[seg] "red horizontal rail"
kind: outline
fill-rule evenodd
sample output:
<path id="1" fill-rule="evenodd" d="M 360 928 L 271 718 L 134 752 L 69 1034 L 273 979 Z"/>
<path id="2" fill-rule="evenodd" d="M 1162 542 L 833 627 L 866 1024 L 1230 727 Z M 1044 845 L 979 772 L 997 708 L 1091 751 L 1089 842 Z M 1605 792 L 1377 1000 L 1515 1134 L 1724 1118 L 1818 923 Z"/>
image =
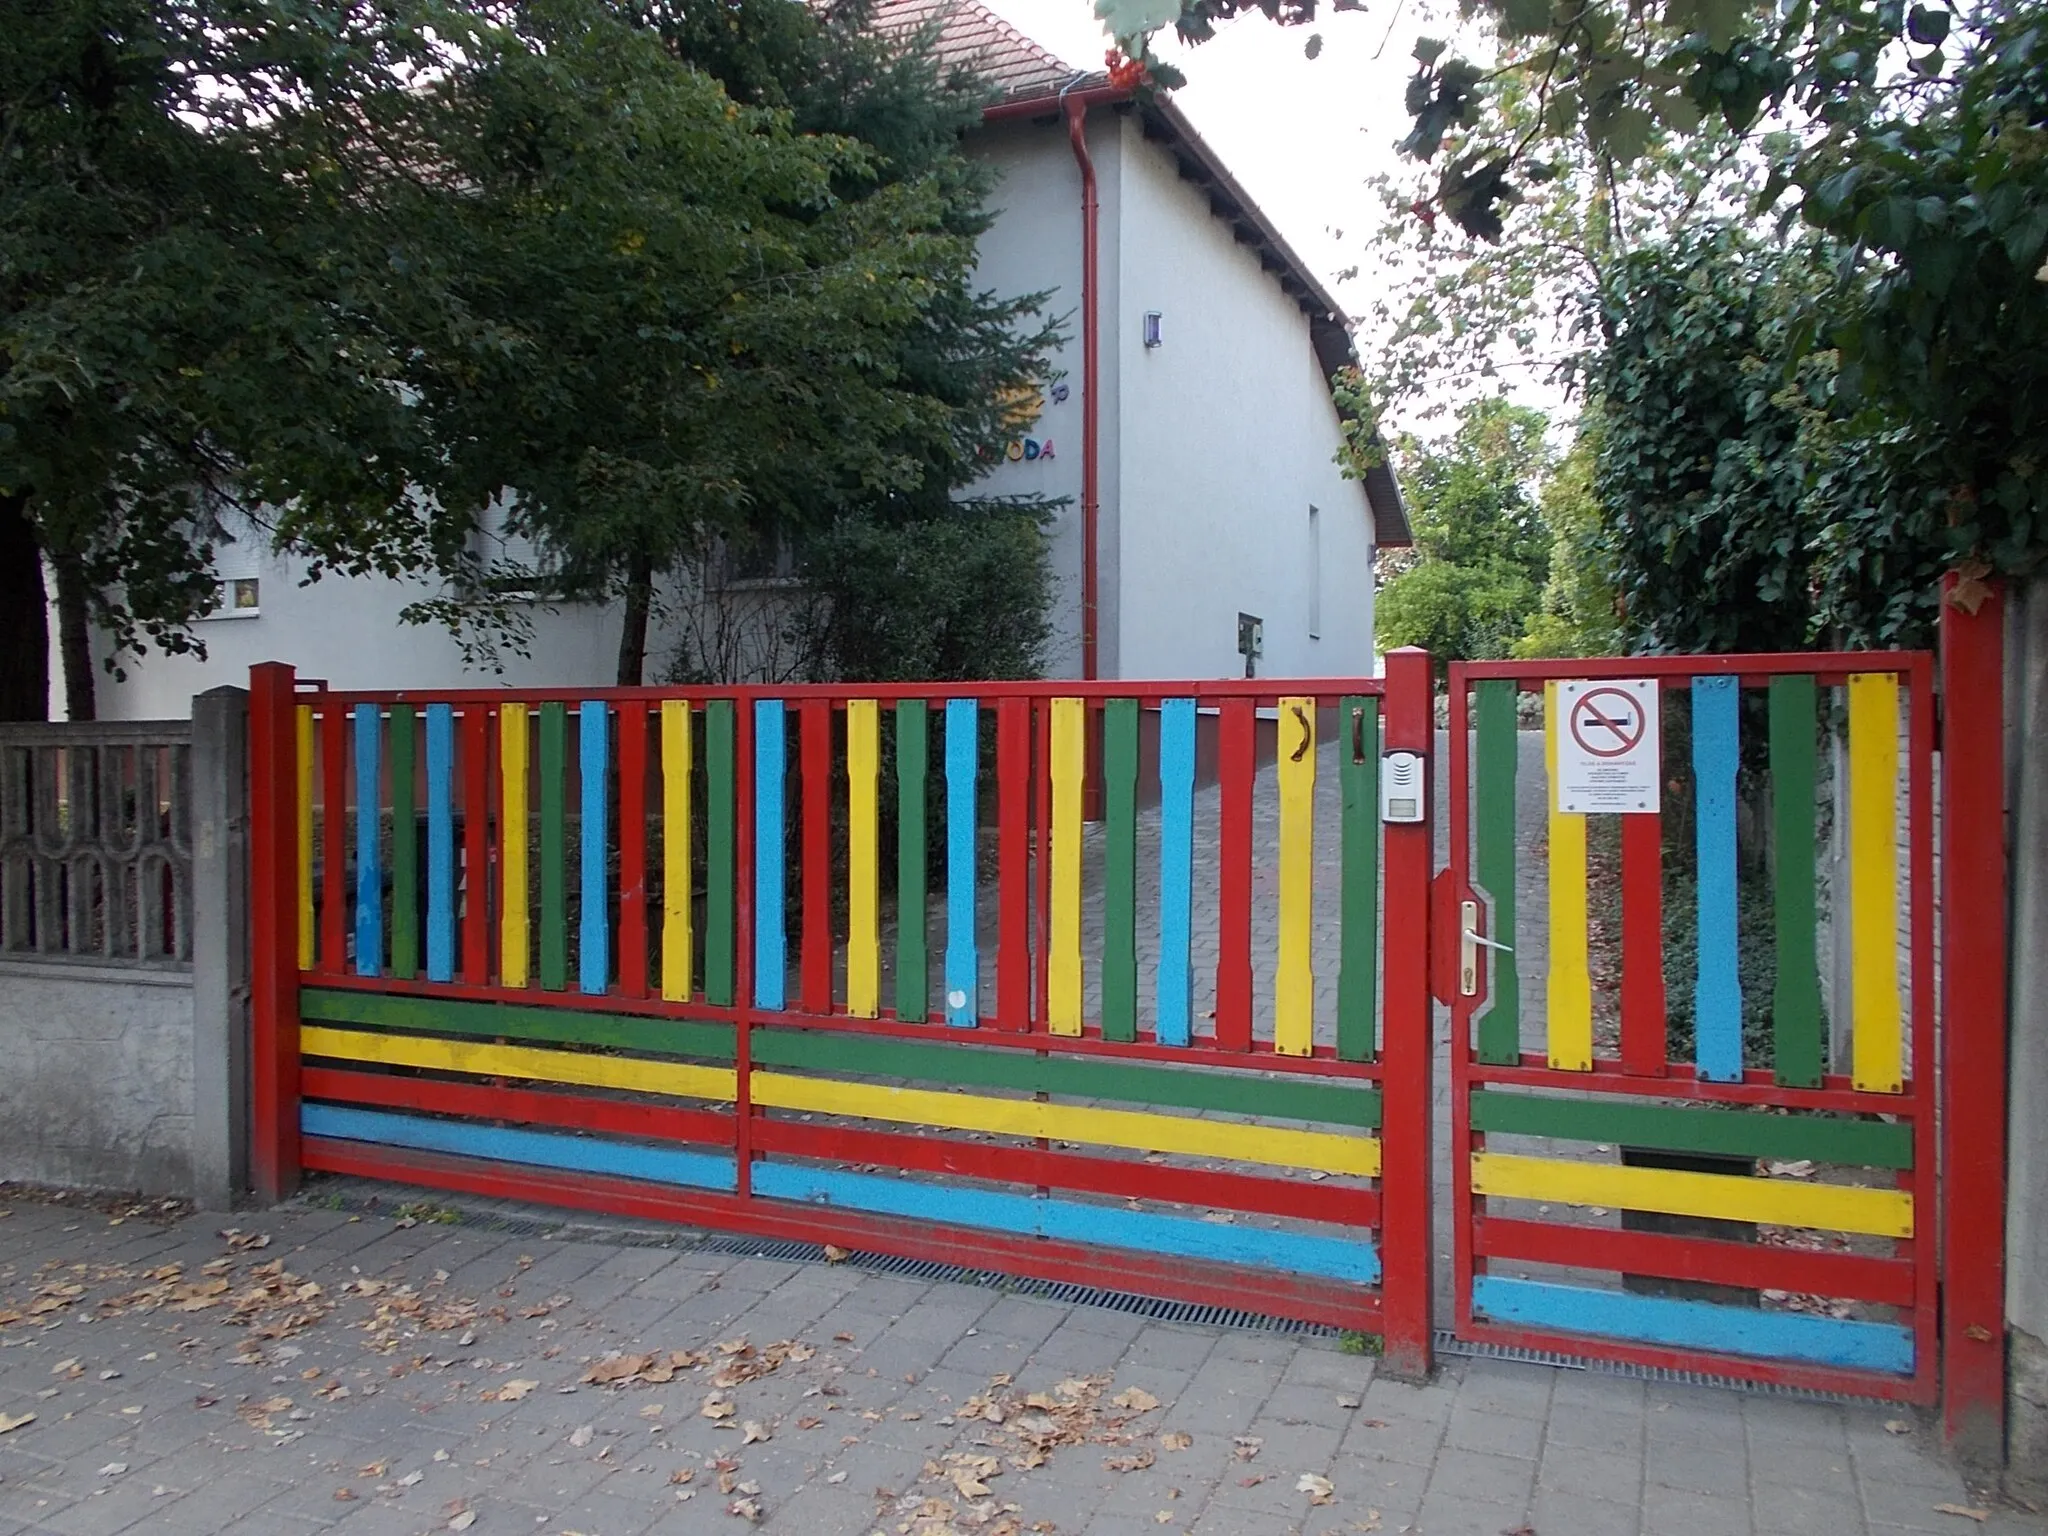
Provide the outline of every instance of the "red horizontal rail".
<path id="1" fill-rule="evenodd" d="M 302 1097 L 493 1120 L 504 1120 L 631 1137 L 732 1148 L 736 1133 L 732 1113 L 629 1101 L 537 1089 L 363 1073 L 309 1065 L 302 1070 Z"/>
<path id="2" fill-rule="evenodd" d="M 493 706 L 505 703 L 559 702 L 572 705 L 594 698 L 611 704 L 655 704 L 669 699 L 693 701 L 776 699 L 794 701 L 821 699 L 841 703 L 851 698 L 876 701 L 1027 698 L 1079 698 L 1094 702 L 1129 699 L 1154 707 L 1167 699 L 1227 700 L 1244 699 L 1275 707 L 1281 697 L 1313 696 L 1332 703 L 1345 696 L 1379 696 L 1385 691 L 1383 679 L 1367 678 L 1262 679 L 981 682 L 945 683 L 810 684 L 767 687 L 678 686 L 424 690 L 419 689 L 319 691 L 302 702 L 448 704 Z"/>
<path id="3" fill-rule="evenodd" d="M 756 1149 L 821 1160 L 1024 1184 L 1369 1228 L 1378 1221 L 1379 1197 L 1371 1190 L 1050 1151 L 821 1125 L 786 1119 L 760 1119 L 753 1130 Z"/>
<path id="4" fill-rule="evenodd" d="M 1917 651 L 1875 651 L 1867 652 L 1836 652 L 1667 656 L 1654 655 L 1533 661 L 1481 661 L 1452 663 L 1449 681 L 1509 680 L 1533 689 L 1548 681 L 1655 678 L 1672 687 L 1693 677 L 1739 674 L 1747 683 L 1784 675 L 1808 675 L 1835 682 L 1853 675 L 1890 671 L 1914 678 L 1932 666 L 1932 653 Z"/>
<path id="5" fill-rule="evenodd" d="M 1255 1041 L 1249 1053 L 1215 1048 L 1213 1035 L 1196 1035 L 1190 1047 L 1162 1046 L 1149 1039 L 1127 1042 L 1104 1041 L 1097 1025 L 1089 1025 L 1079 1038 L 1005 1031 L 987 1021 L 977 1030 L 949 1030 L 937 1025 L 883 1017 L 869 1020 L 842 1014 L 765 1013 L 752 1009 L 744 1010 L 752 1027 L 816 1029 L 937 1044 L 1032 1050 L 1199 1067 L 1244 1070 L 1375 1083 L 1381 1079 L 1381 1064 L 1338 1061 L 1331 1046 L 1322 1044 L 1311 1058 L 1277 1055 L 1270 1041 Z M 742 1010 L 696 1002 L 668 1001 L 657 998 L 482 986 L 302 971 L 301 984 L 310 988 L 614 1014 L 737 1025 Z"/>
<path id="6" fill-rule="evenodd" d="M 992 1269 L 1368 1331 L 1380 1327 L 1379 1292 L 1341 1282 L 1232 1267 L 1176 1257 L 1158 1258 L 1133 1250 L 1105 1250 L 1051 1239 L 1023 1238 L 992 1231 L 865 1215 L 726 1194 L 680 1190 L 609 1176 L 554 1171 L 433 1154 L 406 1152 L 343 1140 L 306 1138 L 302 1164 L 309 1169 L 528 1202 L 898 1254 L 981 1270 Z"/>
<path id="7" fill-rule="evenodd" d="M 1704 1374 L 1814 1391 L 1923 1405 L 1933 1402 L 1933 1379 L 1924 1362 L 1914 1377 L 1908 1378 L 1844 1369 L 1623 1342 L 1613 1339 L 1499 1325 L 1476 1320 L 1457 1329 L 1460 1340 L 1619 1362 L 1691 1374 Z M 1924 1341 L 1917 1341 L 1917 1356 L 1928 1354 Z"/>
<path id="8" fill-rule="evenodd" d="M 1746 1068 L 1741 1082 L 1723 1083 L 1698 1080 L 1694 1063 L 1670 1061 L 1668 1077 L 1642 1078 L 1627 1076 L 1620 1060 L 1596 1057 L 1591 1072 L 1565 1071 L 1548 1068 L 1544 1055 L 1524 1052 L 1521 1066 L 1470 1064 L 1466 1073 L 1469 1084 L 1495 1084 L 1607 1094 L 1630 1094 L 1655 1098 L 1888 1115 L 1907 1119 L 1922 1111 L 1921 1099 L 1911 1083 L 1902 1095 L 1856 1091 L 1847 1077 L 1829 1074 L 1820 1090 L 1777 1086 L 1768 1069 Z"/>
<path id="9" fill-rule="evenodd" d="M 1852 1299 L 1902 1307 L 1914 1305 L 1916 1276 L 1908 1260 L 1672 1235 L 1481 1216 L 1474 1219 L 1475 1252 L 1483 1256 L 1570 1267 Z"/>

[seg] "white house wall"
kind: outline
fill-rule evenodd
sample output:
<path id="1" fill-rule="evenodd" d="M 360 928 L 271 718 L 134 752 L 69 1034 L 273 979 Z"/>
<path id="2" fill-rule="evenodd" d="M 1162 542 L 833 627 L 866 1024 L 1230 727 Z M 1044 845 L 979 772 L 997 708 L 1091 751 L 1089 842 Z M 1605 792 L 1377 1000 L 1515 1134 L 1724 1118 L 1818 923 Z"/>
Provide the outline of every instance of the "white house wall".
<path id="1" fill-rule="evenodd" d="M 257 558 L 262 609 L 256 617 L 209 617 L 194 624 L 194 635 L 206 645 L 207 657 L 150 653 L 123 659 L 124 681 L 101 672 L 96 684 L 99 715 L 109 720 L 187 717 L 193 695 L 223 685 L 246 686 L 249 666 L 260 661 L 286 661 L 304 677 L 319 678 L 340 689 L 547 687 L 605 686 L 615 681 L 621 617 L 619 606 L 568 605 L 557 611 L 532 609 L 533 630 L 527 656 L 505 656 L 505 674 L 465 666 L 457 641 L 438 625 L 404 625 L 398 615 L 409 604 L 432 594 L 424 584 L 332 575 L 300 588 L 300 563 L 266 553 Z M 659 678 L 669 666 L 669 640 L 650 633 L 648 677 Z"/>
<path id="2" fill-rule="evenodd" d="M 1206 191 L 1179 177 L 1172 154 L 1144 138 L 1136 119 L 1122 119 L 1120 265 L 1122 320 L 1116 349 L 1121 415 L 1120 676 L 1203 677 L 1241 675 L 1236 616 L 1246 612 L 1264 619 L 1263 676 L 1364 676 L 1373 673 L 1372 521 L 1361 484 L 1344 480 L 1332 458 L 1341 442 L 1339 420 L 1312 347 L 1306 317 L 1226 223 L 1210 214 Z M 1163 345 L 1146 349 L 1141 329 L 1147 310 L 1162 314 Z M 1311 562 L 1309 507 L 1319 507 L 1321 563 Z M 1320 639 L 1308 633 L 1314 584 L 1321 582 Z"/>
<path id="3" fill-rule="evenodd" d="M 1001 180 L 991 198 L 995 224 L 982 240 L 976 278 L 982 288 L 1009 295 L 1050 291 L 1044 313 L 1059 320 L 1068 340 L 1055 355 L 1058 380 L 1069 392 L 1062 403 L 1048 390 L 1039 422 L 1018 436 L 1055 446 L 1052 459 L 1004 461 L 975 489 L 994 495 L 1038 494 L 1067 500 L 1050 525 L 1050 550 L 1055 582 L 1045 674 L 1056 678 L 1081 676 L 1082 534 L 1082 465 L 1081 178 L 1064 123 L 1023 120 L 992 125 L 971 140 L 974 153 L 998 170 Z M 1098 560 L 1103 592 L 1101 674 L 1116 677 L 1113 574 L 1118 421 L 1115 406 L 1113 347 L 1106 347 L 1100 365 L 1106 406 L 1100 419 L 1102 506 Z M 1091 113 L 1088 141 L 1097 176 L 1101 240 L 1100 269 L 1108 280 L 1099 298 L 1103 315 L 1115 313 L 1115 244 L 1121 135 L 1113 118 Z"/>

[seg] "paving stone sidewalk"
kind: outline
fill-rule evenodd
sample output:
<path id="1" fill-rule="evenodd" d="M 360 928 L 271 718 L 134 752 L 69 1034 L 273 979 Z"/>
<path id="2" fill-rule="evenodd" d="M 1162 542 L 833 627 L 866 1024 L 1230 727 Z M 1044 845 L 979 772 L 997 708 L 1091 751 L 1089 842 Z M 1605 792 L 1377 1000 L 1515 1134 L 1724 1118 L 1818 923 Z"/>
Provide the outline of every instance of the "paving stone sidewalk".
<path id="1" fill-rule="evenodd" d="M 758 1530 L 818 1536 L 984 1536 L 1414 1532 L 1435 1536 L 1741 1536 L 2044 1532 L 2039 1517 L 1983 1504 L 1935 1451 L 1927 1426 L 1898 1410 L 1659 1385 L 1596 1372 L 1455 1359 L 1426 1387 L 1385 1381 L 1337 1339 L 1158 1322 L 1124 1312 L 820 1262 L 787 1262 L 698 1246 L 701 1233 L 502 1231 L 429 1207 L 413 1223 L 320 1208 L 160 1222 L 0 1195 L 0 1533 L 413 1536 L 445 1530 L 595 1536 Z M 651 1356 L 624 1385 L 592 1384 L 591 1367 L 615 1355 Z"/>

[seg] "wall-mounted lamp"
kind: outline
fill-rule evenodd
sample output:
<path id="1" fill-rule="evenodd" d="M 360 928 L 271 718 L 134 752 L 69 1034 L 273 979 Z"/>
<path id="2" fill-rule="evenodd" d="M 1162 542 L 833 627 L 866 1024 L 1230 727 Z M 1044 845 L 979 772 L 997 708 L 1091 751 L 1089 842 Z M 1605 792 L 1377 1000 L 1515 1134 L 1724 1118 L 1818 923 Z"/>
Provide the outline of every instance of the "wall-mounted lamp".
<path id="1" fill-rule="evenodd" d="M 1163 343 L 1163 317 L 1160 311 L 1147 311 L 1143 317 L 1143 345 L 1148 349 L 1160 347 Z"/>

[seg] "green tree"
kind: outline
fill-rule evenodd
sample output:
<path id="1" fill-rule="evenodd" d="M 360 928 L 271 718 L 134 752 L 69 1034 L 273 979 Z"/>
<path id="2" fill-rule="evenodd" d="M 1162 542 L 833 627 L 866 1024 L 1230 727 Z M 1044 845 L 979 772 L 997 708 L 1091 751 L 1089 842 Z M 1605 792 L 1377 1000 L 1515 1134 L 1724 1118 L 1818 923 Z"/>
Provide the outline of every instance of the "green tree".
<path id="1" fill-rule="evenodd" d="M 0 58 L 0 133 L 8 163 L 0 184 L 0 718 L 41 718 L 49 693 L 42 560 L 56 568 L 73 715 L 92 715 L 87 622 L 96 617 L 121 645 L 190 646 L 185 623 L 215 600 L 207 568 L 216 506 L 232 498 L 272 507 L 278 536 L 323 563 L 395 573 L 435 558 L 434 531 L 405 495 L 412 471 L 429 460 L 418 417 L 397 388 L 405 347 L 380 320 L 380 296 L 393 277 L 377 260 L 375 219 L 362 194 L 376 144 L 410 112 L 404 75 L 481 41 L 461 19 L 351 9 L 315 19 L 293 9 L 227 0 L 203 5 L 132 0 L 51 0 L 10 8 Z M 408 274 L 430 304 L 433 273 Z"/>
<path id="2" fill-rule="evenodd" d="M 1426 644 L 1441 662 L 1505 656 L 1537 606 L 1549 569 L 1550 540 L 1532 492 L 1549 466 L 1543 413 L 1484 398 L 1465 408 L 1453 437 L 1438 449 L 1407 438 L 1396 451 L 1415 535 L 1415 549 L 1402 568 L 1390 574 L 1376 601 L 1376 633 L 1381 649 Z"/>
<path id="3" fill-rule="evenodd" d="M 1901 509 L 1901 530 L 1967 572 L 2032 570 L 2048 534 L 2048 322 L 2048 7 L 2016 3 L 1963 14 L 1950 38 L 1948 13 L 1914 11 L 1926 35 L 1959 59 L 1952 77 L 1913 91 L 1882 94 L 1871 111 L 1842 119 L 1788 170 L 1802 191 L 1804 217 L 1842 245 L 1854 302 L 1838 307 L 1826 337 L 1842 349 L 1841 393 L 1870 420 L 1892 425 L 1901 472 L 1919 494 Z"/>
<path id="4" fill-rule="evenodd" d="M 570 28 L 550 28 L 525 80 L 492 113 L 534 140 L 511 164 L 512 196 L 561 210 L 639 208 L 616 255 L 575 226 L 561 232 L 570 252 L 594 251 L 594 266 L 565 278 L 551 262 L 516 306 L 524 353 L 545 355 L 615 337 L 602 362 L 568 382 L 543 372 L 531 389 L 523 355 L 480 390 L 461 380 L 450 396 L 472 409 L 481 477 L 500 475 L 519 491 L 518 521 L 554 554 L 566 592 L 625 600 L 617 680 L 640 682 L 656 576 L 688 569 L 705 548 L 780 540 L 796 545 L 842 518 L 933 515 L 980 471 L 977 454 L 1002 440 L 1001 396 L 1044 375 L 1055 332 L 1036 316 L 1036 297 L 999 299 L 974 288 L 973 268 L 990 182 L 958 146 L 985 93 L 939 64 L 933 32 L 886 39 L 869 27 L 864 7 L 830 14 L 756 2 L 707 22 L 706 9 L 659 5 L 636 13 L 634 26 L 573 11 Z M 664 95 L 651 120 L 674 113 L 679 135 L 711 134 L 738 92 L 750 149 L 774 139 L 805 184 L 778 184 L 770 166 L 741 172 L 718 243 L 707 242 L 703 166 L 686 154 L 687 136 L 650 157 L 650 103 L 616 87 L 592 98 L 590 80 L 638 81 Z M 493 274 L 528 257 L 533 233 L 520 221 L 481 270 Z M 586 84 L 575 110 L 535 111 L 525 97 L 552 102 L 566 95 L 561 73 Z M 478 135 L 481 179 L 505 169 L 497 132 Z M 654 68 L 657 53 L 683 67 Z"/>
<path id="5" fill-rule="evenodd" d="M 1630 642 L 1653 650 L 1794 650 L 1827 640 L 1850 645 L 1919 644 L 1925 640 L 1939 555 L 1894 422 L 1843 407 L 1833 353 L 1811 349 L 1810 339 L 1840 307 L 1860 304 L 1860 287 L 1838 286 L 1839 253 L 1818 240 L 1766 241 L 1723 227 L 1630 254 L 1603 290 L 1601 316 L 1607 342 L 1588 372 L 1601 417 L 1593 490 L 1605 511 L 1606 541 Z"/>
<path id="6" fill-rule="evenodd" d="M 407 616 L 490 630 L 512 614 L 471 553 L 477 514 L 500 500 L 548 547 L 567 591 L 629 599 L 619 674 L 638 678 L 650 575 L 711 532 L 826 524 L 838 510 L 922 493 L 936 464 L 954 468 L 986 434 L 1001 384 L 1036 371 L 1043 349 L 1025 310 L 973 298 L 974 182 L 953 163 L 894 170 L 889 153 L 844 134 L 806 131 L 789 105 L 737 102 L 650 23 L 594 0 L 505 9 L 436 4 L 312 13 L 240 0 L 52 0 L 26 10 L 0 65 L 10 169 L 0 193 L 0 589 L 13 594 L 0 714 L 40 716 L 46 695 L 39 562 L 58 569 L 66 640 L 84 652 L 88 611 L 124 646 L 191 647 L 187 624 L 216 600 L 208 566 L 218 510 L 237 504 L 314 572 L 438 575 L 444 589 Z M 73 714 L 90 714 L 89 669 L 71 666 Z M 891 56 L 876 51 L 862 67 L 887 76 Z M 853 82 L 820 70 L 806 89 Z"/>
<path id="7" fill-rule="evenodd" d="M 1967 575 L 2032 569 L 2040 556 L 2048 478 L 2040 466 L 2042 311 L 2036 279 L 2048 250 L 2048 179 L 2040 173 L 2048 94 L 2042 70 L 2048 11 L 2039 0 L 1956 7 L 1915 0 L 1805 0 L 1782 6 L 1743 0 L 1594 0 L 1562 7 L 1517 0 L 1477 0 L 1460 15 L 1477 21 L 1494 54 L 1483 66 L 1432 39 L 1419 44 L 1406 102 L 1414 123 L 1403 150 L 1437 167 L 1434 184 L 1410 209 L 1425 227 L 1441 216 L 1474 239 L 1519 246 L 1522 271 L 1547 234 L 1522 206 L 1564 158 L 1586 157 L 1625 173 L 1667 136 L 1689 145 L 1733 135 L 1741 172 L 1764 180 L 1755 213 L 1794 193 L 1791 213 L 1840 243 L 1845 292 L 1810 337 L 1841 352 L 1838 394 L 1877 412 L 1854 430 L 1892 437 L 1894 489 L 1886 531 L 1920 539 Z M 1098 11 L 1134 57 L 1145 58 L 1149 34 L 1170 24 L 1197 41 L 1249 5 L 1243 0 L 1098 0 Z M 1260 0 L 1259 10 L 1285 25 L 1314 23 L 1317 0 Z M 1852 606 L 1866 609 L 1903 570 L 1891 560 Z"/>
<path id="8" fill-rule="evenodd" d="M 1512 646 L 1513 655 L 1523 658 L 1616 655 L 1621 645 L 1618 597 L 1608 542 L 1607 515 L 1594 489 L 1599 429 L 1596 415 L 1583 418 L 1572 446 L 1544 481 L 1539 504 L 1541 517 L 1552 538 L 1548 574 L 1538 611 L 1530 616 L 1522 636 Z"/>

